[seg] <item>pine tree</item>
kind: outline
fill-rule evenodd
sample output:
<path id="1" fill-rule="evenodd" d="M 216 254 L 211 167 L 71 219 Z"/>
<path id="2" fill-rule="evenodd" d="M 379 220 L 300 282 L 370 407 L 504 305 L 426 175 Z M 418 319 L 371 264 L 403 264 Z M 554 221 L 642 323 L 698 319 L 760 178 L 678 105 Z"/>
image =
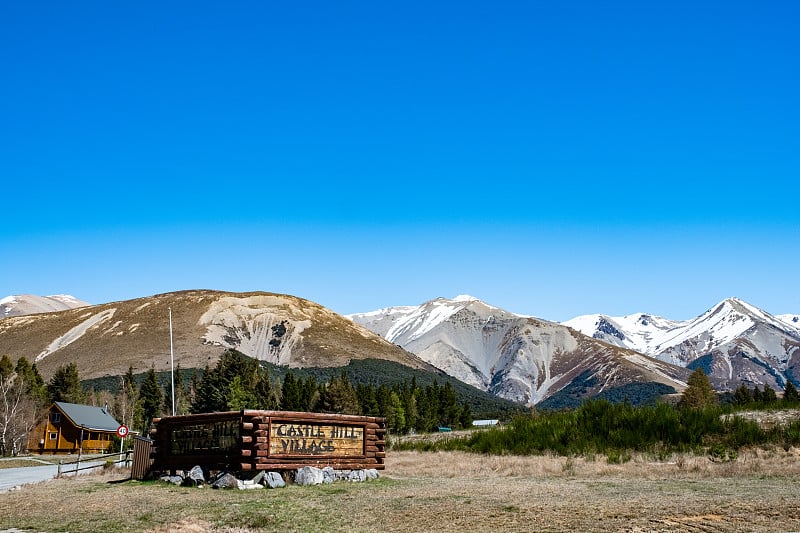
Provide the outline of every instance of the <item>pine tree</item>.
<path id="1" fill-rule="evenodd" d="M 473 418 L 470 405 L 465 402 L 462 406 L 459 415 L 459 424 L 462 429 L 467 429 L 471 427 L 473 422 Z"/>
<path id="2" fill-rule="evenodd" d="M 777 402 L 777 396 L 775 390 L 768 385 L 764 383 L 764 388 L 762 394 L 762 402 L 766 405 L 771 405 Z"/>
<path id="3" fill-rule="evenodd" d="M 363 384 L 359 383 L 356 388 L 356 394 L 360 407 L 361 414 L 365 416 L 379 416 L 379 410 L 374 386 L 370 384 Z"/>
<path id="4" fill-rule="evenodd" d="M 387 385 L 381 384 L 377 389 L 375 394 L 376 400 L 378 407 L 378 414 L 382 417 L 386 417 L 390 406 L 390 391 Z"/>
<path id="5" fill-rule="evenodd" d="M 753 402 L 759 404 L 763 402 L 763 396 L 762 392 L 759 388 L 757 384 L 753 390 L 752 394 Z"/>
<path id="6" fill-rule="evenodd" d="M 272 410 L 279 408 L 279 388 L 273 385 L 269 369 L 259 366 L 257 381 L 255 388 L 255 395 L 257 407 L 260 409 Z"/>
<path id="7" fill-rule="evenodd" d="M 256 405 L 256 400 L 252 390 L 244 386 L 241 377 L 237 375 L 228 385 L 227 404 L 227 408 L 230 410 L 243 410 L 249 408 L 254 408 Z"/>
<path id="8" fill-rule="evenodd" d="M 14 366 L 8 355 L 3 355 L 0 359 L 0 381 L 7 381 L 12 375 L 14 371 Z"/>
<path id="9" fill-rule="evenodd" d="M 151 367 L 141 385 L 139 391 L 139 403 L 141 407 L 142 418 L 140 421 L 140 425 L 143 434 L 147 434 L 151 425 L 153 418 L 160 416 L 162 408 L 163 400 L 162 391 L 159 385 L 155 371 L 153 367 Z"/>
<path id="10" fill-rule="evenodd" d="M 444 386 L 439 389 L 439 423 L 450 428 L 458 420 L 459 408 L 456 395 L 452 385 L 447 381 Z"/>
<path id="11" fill-rule="evenodd" d="M 77 366 L 74 362 L 58 368 L 51 379 L 47 386 L 47 390 L 50 402 L 63 402 L 81 404 L 85 399 L 85 394 L 81 386 Z"/>
<path id="12" fill-rule="evenodd" d="M 356 392 L 344 371 L 341 376 L 337 378 L 332 378 L 329 384 L 321 391 L 319 404 L 321 412 L 344 414 L 359 414 L 360 408 Z"/>
<path id="13" fill-rule="evenodd" d="M 201 379 L 194 387 L 194 397 L 191 403 L 191 413 L 217 412 L 229 410 L 230 396 L 232 392 L 242 388 L 248 392 L 251 396 L 247 403 L 254 407 L 256 403 L 251 399 L 256 386 L 256 377 L 258 373 L 258 361 L 230 348 L 222 354 L 213 370 L 206 366 Z M 237 377 L 239 381 L 233 388 L 232 384 Z M 242 398 L 236 398 L 233 403 L 238 403 Z"/>
<path id="14" fill-rule="evenodd" d="M 784 404 L 791 406 L 797 405 L 800 401 L 800 394 L 794 384 L 789 380 L 787 380 L 784 390 L 783 396 L 782 400 Z"/>
<path id="15" fill-rule="evenodd" d="M 23 381 L 26 387 L 25 391 L 35 400 L 38 405 L 43 406 L 48 403 L 47 387 L 35 364 L 31 365 L 23 355 L 17 362 L 15 370 L 17 374 Z"/>
<path id="16" fill-rule="evenodd" d="M 285 411 L 297 411 L 302 409 L 300 405 L 301 401 L 301 392 L 293 372 L 288 371 L 284 377 L 282 389 L 280 408 Z"/>
<path id="17" fill-rule="evenodd" d="M 684 391 L 679 402 L 679 407 L 694 408 L 702 408 L 718 404 L 718 400 L 715 392 L 705 372 L 701 368 L 697 368 L 690 376 L 687 381 L 687 387 Z"/>
<path id="18" fill-rule="evenodd" d="M 434 383 L 425 387 L 425 389 L 418 389 L 417 398 L 418 419 L 417 417 L 416 429 L 423 432 L 435 431 L 440 424 L 439 417 L 439 387 L 436 380 Z"/>
<path id="19" fill-rule="evenodd" d="M 223 411 L 227 409 L 227 401 L 225 397 L 225 393 L 222 389 L 222 379 L 220 375 L 206 366 L 197 385 L 191 408 L 191 413 L 207 413 Z"/>
<path id="20" fill-rule="evenodd" d="M 300 411 L 317 411 L 320 399 L 320 387 L 313 375 L 309 376 L 305 381 L 301 381 L 300 388 L 301 393 L 300 396 Z"/>
<path id="21" fill-rule="evenodd" d="M 389 396 L 389 403 L 386 416 L 386 423 L 389 431 L 398 434 L 403 434 L 407 432 L 406 427 L 405 410 L 404 410 L 399 396 L 396 391 L 392 391 Z"/>
<path id="22" fill-rule="evenodd" d="M 733 403 L 740 406 L 744 406 L 750 404 L 753 400 L 751 393 L 748 387 L 743 383 L 734 391 L 733 399 Z"/>
<path id="23" fill-rule="evenodd" d="M 413 392 L 413 387 L 409 387 L 407 383 L 404 381 L 400 395 L 405 413 L 407 430 L 410 431 L 416 427 L 418 416 L 418 412 L 416 400 L 416 397 Z"/>

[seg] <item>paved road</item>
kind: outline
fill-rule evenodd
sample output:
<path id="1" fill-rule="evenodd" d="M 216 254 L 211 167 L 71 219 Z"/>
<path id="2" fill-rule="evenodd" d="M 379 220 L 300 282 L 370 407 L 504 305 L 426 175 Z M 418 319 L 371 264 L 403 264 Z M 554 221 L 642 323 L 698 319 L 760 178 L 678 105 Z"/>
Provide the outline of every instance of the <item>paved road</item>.
<path id="1" fill-rule="evenodd" d="M 0 493 L 28 483 L 35 483 L 55 478 L 58 470 L 58 465 L 47 465 L 45 466 L 25 467 L 4 469 L 0 469 Z M 74 475 L 74 471 L 75 465 L 64 465 L 61 472 L 65 475 Z M 93 465 L 102 465 L 103 461 L 81 461 L 81 467 Z M 94 468 L 87 470 L 82 470 L 78 473 L 84 473 L 96 471 Z"/>

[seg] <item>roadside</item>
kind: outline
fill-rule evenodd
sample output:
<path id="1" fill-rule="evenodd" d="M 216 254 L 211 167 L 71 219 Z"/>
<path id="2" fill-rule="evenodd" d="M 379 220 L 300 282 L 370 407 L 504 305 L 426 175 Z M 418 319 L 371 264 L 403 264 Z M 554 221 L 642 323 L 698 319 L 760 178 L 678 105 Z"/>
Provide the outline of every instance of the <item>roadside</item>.
<path id="1" fill-rule="evenodd" d="M 80 470 L 76 470 L 77 466 L 76 461 L 78 456 L 46 456 L 46 458 L 32 457 L 23 457 L 7 458 L 0 460 L 0 493 L 16 489 L 28 484 L 50 480 L 58 476 L 59 466 L 59 461 L 63 461 L 61 468 L 63 476 L 73 476 L 77 474 L 91 473 L 104 465 L 105 461 L 96 459 L 92 456 L 83 456 L 79 466 Z M 4 465 L 16 465 L 8 468 Z"/>

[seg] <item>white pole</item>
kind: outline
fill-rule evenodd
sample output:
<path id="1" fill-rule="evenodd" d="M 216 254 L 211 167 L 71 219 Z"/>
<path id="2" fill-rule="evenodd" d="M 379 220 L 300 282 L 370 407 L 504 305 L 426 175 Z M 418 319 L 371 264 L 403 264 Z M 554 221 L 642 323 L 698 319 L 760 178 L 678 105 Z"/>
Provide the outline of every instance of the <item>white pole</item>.
<path id="1" fill-rule="evenodd" d="M 172 415 L 175 416 L 175 395 L 174 364 L 173 340 L 172 325 L 172 319 L 171 306 L 169 309 L 170 341 L 170 349 L 171 371 L 171 380 L 172 402 Z"/>

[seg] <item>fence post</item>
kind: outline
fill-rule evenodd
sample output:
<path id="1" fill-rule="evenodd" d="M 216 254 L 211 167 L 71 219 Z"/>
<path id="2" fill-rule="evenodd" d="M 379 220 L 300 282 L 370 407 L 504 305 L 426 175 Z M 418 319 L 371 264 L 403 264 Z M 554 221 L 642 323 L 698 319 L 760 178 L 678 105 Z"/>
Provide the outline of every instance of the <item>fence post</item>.
<path id="1" fill-rule="evenodd" d="M 57 473 L 57 478 L 60 478 L 62 475 L 62 468 L 63 460 L 59 459 Z"/>

